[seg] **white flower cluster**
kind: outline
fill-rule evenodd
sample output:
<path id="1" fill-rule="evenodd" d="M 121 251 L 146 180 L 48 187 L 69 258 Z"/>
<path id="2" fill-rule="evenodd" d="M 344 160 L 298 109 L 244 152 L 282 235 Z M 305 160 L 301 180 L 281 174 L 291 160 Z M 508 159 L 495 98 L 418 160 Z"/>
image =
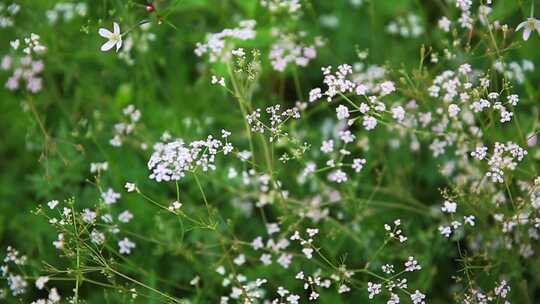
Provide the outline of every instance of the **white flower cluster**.
<path id="1" fill-rule="evenodd" d="M 465 304 L 484 304 L 499 303 L 508 304 L 512 303 L 507 299 L 511 290 L 510 286 L 506 280 L 502 280 L 497 283 L 493 290 L 485 291 L 480 288 L 470 286 L 466 293 L 464 294 L 462 302 Z"/>
<path id="2" fill-rule="evenodd" d="M 456 4 L 456 7 L 460 9 L 461 11 L 461 15 L 459 19 L 458 20 L 462 28 L 468 29 L 472 29 L 473 25 L 473 19 L 471 16 L 471 10 L 473 2 L 472 0 L 455 0 Z"/>
<path id="3" fill-rule="evenodd" d="M 260 0 L 261 6 L 262 6 L 272 13 L 282 12 L 283 11 L 288 13 L 291 14 L 295 13 L 301 9 L 301 5 L 300 0 Z"/>
<path id="4" fill-rule="evenodd" d="M 519 252 L 519 255 L 526 259 L 531 257 L 536 253 L 530 242 L 534 242 L 540 239 L 540 218 L 532 216 L 532 213 L 528 211 L 524 211 L 510 216 L 506 216 L 501 213 L 495 213 L 493 217 L 501 231 L 505 236 L 503 239 L 503 248 L 510 250 L 514 250 Z M 516 235 L 516 231 L 527 231 L 520 237 Z"/>
<path id="5" fill-rule="evenodd" d="M 374 282 L 368 282 L 368 286 L 367 289 L 368 293 L 368 297 L 369 299 L 373 299 L 375 295 L 377 295 L 381 293 L 382 284 L 372 283 Z"/>
<path id="6" fill-rule="evenodd" d="M 406 291 L 410 296 L 413 303 L 424 303 L 425 295 L 417 290 L 414 293 L 407 291 L 408 287 L 408 280 L 402 277 L 405 273 L 410 272 L 420 271 L 422 268 L 418 262 L 413 256 L 409 256 L 407 260 L 404 264 L 404 269 L 396 273 L 394 265 L 388 264 L 382 265 L 381 270 L 389 277 L 382 282 L 378 283 L 369 281 L 367 284 L 368 298 L 371 299 L 383 292 L 383 288 L 389 291 L 390 297 L 386 304 L 400 304 L 400 299 L 397 293 L 395 293 L 395 289 L 400 289 Z"/>
<path id="7" fill-rule="evenodd" d="M 310 61 L 316 58 L 317 54 L 317 49 L 325 45 L 321 37 L 316 37 L 313 44 L 307 45 L 298 41 L 306 35 L 303 31 L 297 35 L 285 33 L 274 27 L 271 34 L 278 40 L 272 44 L 269 54 L 269 58 L 273 68 L 277 71 L 282 72 L 286 69 L 289 64 L 294 64 L 300 67 L 306 67 Z"/>
<path id="8" fill-rule="evenodd" d="M 451 214 L 456 212 L 457 207 L 457 203 L 456 203 L 452 201 L 447 200 L 445 201 L 444 201 L 443 205 L 441 208 L 441 210 L 442 212 Z"/>
<path id="9" fill-rule="evenodd" d="M 367 65 L 362 62 L 353 65 L 353 72 L 351 76 L 352 80 L 353 80 L 361 85 L 359 91 L 360 95 L 373 95 L 378 94 L 381 90 L 380 83 L 387 81 L 387 72 L 385 68 L 381 66 L 374 64 Z"/>
<path id="10" fill-rule="evenodd" d="M 394 226 L 393 227 L 389 224 L 384 224 L 384 228 L 387 232 L 388 237 L 392 239 L 398 240 L 401 244 L 402 243 L 406 242 L 408 238 L 404 235 L 402 229 L 400 228 L 401 224 L 401 219 L 397 219 L 393 221 Z"/>
<path id="11" fill-rule="evenodd" d="M 61 299 L 57 289 L 52 287 L 49 291 L 49 296 L 45 299 L 39 299 L 35 301 L 31 302 L 31 304 L 48 304 L 59 303 Z M 45 284 L 50 280 L 50 278 L 46 276 L 41 276 L 36 280 L 35 285 L 36 286 L 38 290 L 42 290 L 45 288 Z"/>
<path id="12" fill-rule="evenodd" d="M 511 289 L 511 288 L 506 280 L 501 280 L 494 289 L 494 294 L 499 297 L 503 299 L 506 299 Z"/>
<path id="13" fill-rule="evenodd" d="M 493 8 L 489 5 L 492 5 L 492 0 L 483 1 L 477 8 L 477 13 L 473 15 L 473 8 L 474 0 L 448 0 L 448 2 L 454 2 L 455 6 L 460 12 L 459 18 L 456 20 L 459 25 L 463 30 L 468 31 L 472 30 L 475 22 L 479 21 L 480 25 L 487 27 L 491 30 L 496 29 L 500 29 L 508 26 L 505 25 L 501 25 L 500 21 L 496 20 L 490 23 L 488 16 L 493 12 Z M 446 16 L 439 20 L 438 26 L 446 32 L 449 32 L 451 24 L 452 24 Z"/>
<path id="14" fill-rule="evenodd" d="M 464 102 L 469 101 L 471 97 L 469 93 L 473 89 L 474 85 L 472 82 L 473 78 L 471 77 L 473 72 L 471 65 L 467 64 L 462 64 L 457 71 L 447 70 L 436 76 L 431 87 L 428 89 L 430 97 L 441 98 L 444 103 L 451 103 L 457 100 Z M 487 89 L 489 86 L 489 81 L 481 81 L 481 89 Z"/>
<path id="15" fill-rule="evenodd" d="M 60 303 L 61 298 L 57 288 L 52 288 L 49 290 L 49 294 L 47 298 L 45 299 L 39 299 L 35 301 L 31 302 L 31 304 L 49 304 Z"/>
<path id="16" fill-rule="evenodd" d="M 220 304 L 225 304 L 229 303 L 230 299 L 237 300 L 241 299 L 245 299 L 242 303 L 256 303 L 255 300 L 258 299 L 262 299 L 264 295 L 264 291 L 261 286 L 268 282 L 266 279 L 262 279 L 258 278 L 254 281 L 248 281 L 247 277 L 242 274 L 238 274 L 230 273 L 226 276 L 226 271 L 224 266 L 221 265 L 216 268 L 216 272 L 224 277 L 222 281 L 222 286 L 225 287 L 231 286 L 231 293 L 227 296 L 222 296 L 220 300 Z"/>
<path id="17" fill-rule="evenodd" d="M 16 265 L 25 265 L 28 259 L 25 255 L 21 255 L 18 250 L 10 246 L 8 246 L 6 255 L 4 259 L 4 263 L 12 263 Z"/>
<path id="18" fill-rule="evenodd" d="M 238 287 L 233 287 L 230 294 L 230 298 L 237 300 L 242 298 L 253 299 L 262 299 L 264 295 L 264 292 L 261 287 L 263 284 L 267 283 L 267 279 L 257 279 L 254 281 L 248 281 L 244 280 L 240 281 L 242 285 Z M 255 302 L 249 301 L 250 304 Z M 239 277 L 243 279 L 243 276 Z"/>
<path id="19" fill-rule="evenodd" d="M 395 106 L 392 110 L 394 117 L 403 127 L 404 133 L 408 128 L 413 129 L 420 128 L 433 135 L 432 142 L 429 147 L 434 157 L 442 156 L 449 147 L 457 146 L 456 155 L 463 155 L 465 151 L 470 150 L 470 139 L 481 140 L 483 133 L 483 129 L 477 117 L 482 115 L 481 113 L 498 115 L 500 124 L 510 122 L 514 114 L 514 108 L 519 102 L 519 96 L 508 92 L 501 93 L 490 90 L 490 79 L 487 75 L 475 70 L 468 64 L 462 64 L 456 71 L 448 70 L 444 71 L 434 78 L 431 86 L 427 89 L 427 93 L 437 101 L 434 109 L 422 112 L 415 101 L 411 101 L 405 106 L 407 116 L 403 111 L 403 107 Z M 443 105 L 439 106 L 439 100 Z"/>
<path id="20" fill-rule="evenodd" d="M 463 222 L 456 219 L 455 215 L 457 211 L 457 203 L 453 201 L 449 200 L 445 200 L 441 208 L 442 212 L 450 215 L 453 220 L 451 221 L 449 225 L 441 225 L 438 229 L 441 234 L 447 238 L 449 238 L 452 233 L 458 229 L 466 224 L 471 227 L 475 227 L 475 221 L 476 219 L 474 215 L 467 215 L 463 216 Z"/>
<path id="21" fill-rule="evenodd" d="M 70 223 L 81 220 L 88 225 L 86 231 L 88 235 L 90 242 L 97 245 L 102 245 L 106 240 L 106 234 L 97 229 L 105 228 L 108 233 L 115 235 L 121 232 L 118 224 L 127 224 L 135 217 L 129 210 L 124 210 L 116 216 L 117 223 L 115 217 L 112 213 L 102 213 L 103 209 L 99 208 L 94 209 L 84 208 L 81 212 L 77 211 L 73 212 L 74 209 L 70 206 L 61 208 L 55 215 L 48 216 L 50 224 L 56 227 L 59 231 L 57 239 L 53 242 L 53 246 L 59 250 L 64 250 L 68 252 L 72 249 L 67 247 L 71 244 L 71 239 L 67 239 L 72 235 L 65 232 L 66 223 Z M 112 188 L 108 188 L 107 191 L 101 193 L 101 198 L 105 204 L 110 205 L 117 203 L 121 196 L 120 193 L 115 192 Z M 118 242 L 119 252 L 122 254 L 130 254 L 135 247 L 135 244 L 127 238 L 125 238 Z M 52 200 L 47 203 L 50 210 L 55 210 L 60 203 L 56 200 Z M 74 203 L 69 200 L 65 202 Z M 56 217 L 59 213 L 60 217 Z"/>
<path id="22" fill-rule="evenodd" d="M 279 239 L 270 238 L 264 243 L 262 236 L 257 236 L 251 243 L 252 248 L 257 251 L 260 250 L 266 251 L 259 256 L 259 261 L 264 265 L 271 265 L 273 262 L 273 258 L 275 257 L 276 262 L 282 267 L 286 269 L 292 264 L 293 254 L 286 251 L 290 244 L 289 240 L 285 238 L 277 238 Z M 277 231 L 275 230 L 267 229 L 269 237 Z M 277 224 L 271 223 L 267 225 L 271 225 L 279 230 Z"/>
<path id="23" fill-rule="evenodd" d="M 412 272 L 421 270 L 422 268 L 418 263 L 418 262 L 414 257 L 410 256 L 404 265 L 405 267 L 405 271 L 408 272 Z"/>
<path id="24" fill-rule="evenodd" d="M 535 69 L 534 63 L 531 61 L 526 59 L 522 59 L 521 63 L 517 61 L 511 61 L 507 63 L 501 60 L 495 61 L 493 65 L 496 71 L 504 75 L 508 80 L 515 81 L 520 84 L 524 83 L 526 77 L 525 72 L 533 72 Z"/>
<path id="25" fill-rule="evenodd" d="M 222 141 L 209 136 L 204 140 L 193 141 L 187 145 L 183 140 L 178 139 L 168 143 L 158 142 L 153 147 L 154 150 L 148 163 L 148 169 L 151 170 L 150 178 L 158 182 L 167 181 L 177 181 L 184 177 L 186 173 L 195 171 L 196 169 L 200 169 L 205 172 L 216 169 L 215 162 L 215 157 L 220 151 L 225 155 L 233 151 L 233 146 L 226 140 L 230 133 L 224 130 L 222 137 L 226 141 Z"/>
<path id="26" fill-rule="evenodd" d="M 309 102 L 315 102 L 325 95 L 328 102 L 332 101 L 333 98 L 340 93 L 345 94 L 354 92 L 357 87 L 357 83 L 349 79 L 347 79 L 349 75 L 351 75 L 353 70 L 351 66 L 346 64 L 342 64 L 344 65 L 339 65 L 335 74 L 332 74 L 332 67 L 330 66 L 322 68 L 324 78 L 323 82 L 329 87 L 326 91 L 322 92 L 320 88 L 315 88 L 310 91 L 309 96 L 310 94 Z"/>
<path id="27" fill-rule="evenodd" d="M 91 163 L 90 166 L 90 173 L 100 173 L 108 170 L 109 167 L 108 162 L 100 162 L 96 163 Z"/>
<path id="28" fill-rule="evenodd" d="M 25 255 L 21 255 L 18 250 L 8 245 L 6 255 L 0 268 L 0 277 L 7 280 L 10 289 L 13 296 L 16 296 L 25 293 L 28 286 L 28 282 L 20 275 L 10 271 L 12 265 L 14 269 L 21 269 L 19 268 L 27 263 L 27 258 Z"/>
<path id="29" fill-rule="evenodd" d="M 23 39 L 25 46 L 23 49 L 23 53 L 27 55 L 38 54 L 42 54 L 46 52 L 47 48 L 43 45 L 41 43 L 41 38 L 38 34 L 32 33 L 31 33 L 29 37 L 26 37 Z M 19 45 L 18 39 L 13 42 L 9 42 L 13 48 L 13 49 L 17 50 Z"/>
<path id="30" fill-rule="evenodd" d="M 221 32 L 208 34 L 204 43 L 197 43 L 195 51 L 195 54 L 200 57 L 208 53 L 210 62 L 214 62 L 222 60 L 227 60 L 229 55 L 225 50 L 227 45 L 226 44 L 227 40 L 231 39 L 244 40 L 250 40 L 255 38 L 256 34 L 255 28 L 256 24 L 256 20 L 244 20 L 239 23 L 239 27 L 230 29 L 225 29 Z"/>
<path id="31" fill-rule="evenodd" d="M 412 294 L 410 296 L 411 300 L 413 303 L 414 304 L 425 304 L 425 301 L 426 295 L 422 293 L 418 290 L 417 290 Z"/>
<path id="32" fill-rule="evenodd" d="M 275 299 L 270 303 L 273 304 L 286 304 L 284 303 L 293 304 L 299 304 L 300 296 L 296 294 L 295 294 L 281 286 L 279 286 L 277 290 L 277 294 L 278 294 L 280 298 L 279 299 Z"/>
<path id="33" fill-rule="evenodd" d="M 19 39 L 10 42 L 11 47 L 16 51 L 21 47 L 24 54 L 23 56 L 7 55 L 3 57 L 0 66 L 1 69 L 7 71 L 13 71 L 12 76 L 8 78 L 5 87 L 9 90 L 14 91 L 20 88 L 23 81 L 26 83 L 25 89 L 29 92 L 34 94 L 42 90 L 42 79 L 40 75 L 44 69 L 44 64 L 42 60 L 36 59 L 36 56 L 42 54 L 46 51 L 46 47 L 41 44 L 39 35 L 32 33 L 30 36 L 23 39 L 24 46 L 21 46 L 21 43 Z"/>
<path id="34" fill-rule="evenodd" d="M 313 243 L 313 237 L 318 234 L 319 230 L 315 228 L 310 228 L 306 229 L 307 238 L 305 238 L 301 236 L 299 231 L 295 231 L 291 237 L 290 236 L 290 240 L 294 241 L 298 241 L 303 248 L 302 251 L 305 256 L 307 259 L 311 259 L 313 257 L 313 253 L 314 251 L 312 243 Z"/>
<path id="35" fill-rule="evenodd" d="M 215 75 L 212 75 L 211 80 L 211 84 L 218 84 L 223 87 L 226 87 L 225 77 L 219 77 Z"/>
<path id="36" fill-rule="evenodd" d="M 75 3 L 65 2 L 60 2 L 55 4 L 55 6 L 51 9 L 46 11 L 46 15 L 49 23 L 55 25 L 59 20 L 63 20 L 67 22 L 73 20 L 77 16 L 84 17 L 87 13 L 87 4 L 84 2 Z"/>
<path id="37" fill-rule="evenodd" d="M 323 278 L 320 274 L 319 270 L 312 275 L 305 275 L 303 271 L 297 273 L 295 277 L 296 279 L 304 281 L 303 287 L 309 295 L 308 299 L 311 301 L 317 300 L 320 296 L 319 292 L 317 292 L 317 288 L 322 288 L 327 289 L 331 287 L 332 281 L 327 278 Z"/>
<path id="38" fill-rule="evenodd" d="M 326 176 L 328 180 L 339 184 L 347 182 L 349 178 L 348 174 L 344 171 L 344 168 L 349 167 L 357 174 L 361 172 L 367 162 L 364 158 L 357 157 L 352 159 L 352 163 L 350 162 L 344 161 L 345 157 L 352 155 L 351 151 L 347 149 L 347 145 L 355 141 L 356 137 L 350 130 L 345 129 L 338 131 L 339 139 L 342 143 L 340 148 L 336 147 L 337 143 L 333 139 L 329 139 L 322 142 L 320 150 L 324 155 L 328 155 L 329 158 L 326 162 L 326 167 L 321 170 L 331 169 L 330 173 Z M 302 173 L 301 178 L 303 180 L 310 175 L 315 172 L 317 168 L 315 163 L 308 163 Z"/>
<path id="39" fill-rule="evenodd" d="M 331 66 L 322 69 L 325 76 L 323 81 L 329 88 L 324 92 L 319 88 L 312 89 L 309 94 L 309 102 L 319 101 L 324 95 L 329 103 L 335 97 L 339 95 L 349 102 L 345 105 L 339 105 L 336 111 L 338 119 L 342 120 L 347 119 L 349 126 L 361 118 L 363 128 L 369 131 L 375 129 L 378 123 L 377 118 L 384 114 L 387 109 L 386 105 L 381 101 L 382 98 L 394 92 L 396 89 L 394 82 L 383 79 L 384 75 L 384 69 L 379 69 L 369 70 L 365 73 L 353 74 L 353 69 L 350 65 L 344 64 L 339 66 L 333 75 Z M 392 115 L 395 119 L 402 120 L 405 115 L 403 108 L 392 108 Z M 347 105 L 352 106 L 359 116 L 353 118 L 349 118 L 351 112 Z M 352 100 L 357 96 L 364 100 L 357 104 Z M 347 95 L 354 96 L 349 98 Z"/>
<path id="40" fill-rule="evenodd" d="M 386 30 L 389 34 L 406 38 L 416 38 L 420 36 L 424 33 L 424 29 L 422 25 L 420 17 L 414 14 L 409 14 L 403 17 L 401 15 L 387 25 Z"/>
<path id="41" fill-rule="evenodd" d="M 261 134 L 266 132 L 270 133 L 270 138 L 268 139 L 272 142 L 278 139 L 283 136 L 288 135 L 283 130 L 283 124 L 290 119 L 300 119 L 300 113 L 297 107 L 290 108 L 282 111 L 281 109 L 281 105 L 276 105 L 265 108 L 265 112 L 269 115 L 267 122 L 263 122 L 262 119 L 261 109 L 257 109 L 251 113 L 246 116 L 246 120 L 250 127 L 252 132 L 261 133 Z"/>
<path id="42" fill-rule="evenodd" d="M 493 151 L 491 156 L 487 158 L 487 162 L 489 169 L 485 176 L 495 183 L 502 183 L 504 180 L 504 170 L 508 170 L 512 171 L 516 168 L 518 163 L 529 153 L 514 142 L 508 142 L 505 144 L 498 142 L 496 142 L 493 148 Z"/>
<path id="43" fill-rule="evenodd" d="M 13 3 L 9 5 L 7 5 L 4 3 L 0 3 L 0 28 L 6 28 L 14 26 L 14 20 L 15 16 L 19 13 L 20 9 L 20 5 Z"/>
<path id="44" fill-rule="evenodd" d="M 123 109 L 123 114 L 126 119 L 122 122 L 114 124 L 114 136 L 109 142 L 112 146 L 117 147 L 122 146 L 125 139 L 128 135 L 132 134 L 135 129 L 137 123 L 141 117 L 141 112 L 132 105 L 129 105 Z"/>
<path id="45" fill-rule="evenodd" d="M 328 188 L 324 188 L 322 192 L 319 192 L 312 197 L 307 198 L 304 205 L 302 207 L 298 212 L 300 217 L 309 219 L 316 223 L 329 218 L 330 214 L 330 207 L 339 203 L 342 199 L 341 195 L 339 191 Z"/>

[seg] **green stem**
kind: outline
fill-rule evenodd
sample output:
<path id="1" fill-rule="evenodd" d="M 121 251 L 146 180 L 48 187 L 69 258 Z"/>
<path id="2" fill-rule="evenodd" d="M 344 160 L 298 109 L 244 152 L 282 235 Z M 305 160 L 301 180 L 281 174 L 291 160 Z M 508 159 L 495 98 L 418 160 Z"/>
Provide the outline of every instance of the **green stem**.
<path id="1" fill-rule="evenodd" d="M 210 206 L 206 197 L 205 193 L 199 180 L 197 175 L 194 172 L 194 178 L 200 191 L 202 196 L 208 213 L 209 219 L 210 221 L 212 217 Z"/>
<path id="2" fill-rule="evenodd" d="M 162 296 L 174 302 L 175 303 L 182 303 L 182 301 L 162 292 L 145 284 L 134 279 L 117 271 L 110 267 L 107 267 L 108 270 L 113 273 L 121 277 L 138 285 L 149 290 Z"/>
<path id="3" fill-rule="evenodd" d="M 233 85 L 234 90 L 234 94 L 239 104 L 242 115 L 242 121 L 243 119 L 245 129 L 248 136 L 251 152 L 252 150 L 252 159 L 253 163 L 256 163 L 255 158 L 255 151 L 250 127 L 248 123 L 246 118 L 248 114 L 245 105 L 246 102 L 242 93 L 241 92 L 235 76 L 229 63 L 227 63 L 227 67 L 229 76 Z"/>

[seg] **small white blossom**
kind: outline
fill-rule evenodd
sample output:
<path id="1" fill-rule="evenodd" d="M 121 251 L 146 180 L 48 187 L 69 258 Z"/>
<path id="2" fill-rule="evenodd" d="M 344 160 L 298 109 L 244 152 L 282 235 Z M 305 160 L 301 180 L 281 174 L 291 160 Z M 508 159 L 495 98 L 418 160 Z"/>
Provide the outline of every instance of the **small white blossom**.
<path id="1" fill-rule="evenodd" d="M 131 213 L 127 210 L 125 210 L 118 216 L 118 220 L 123 223 L 127 223 L 133 219 L 133 214 Z"/>
<path id="2" fill-rule="evenodd" d="M 443 204 L 443 206 L 441 208 L 442 211 L 446 213 L 455 213 L 457 208 L 457 204 L 455 202 L 449 201 L 445 201 Z"/>
<path id="3" fill-rule="evenodd" d="M 418 290 L 417 290 L 412 294 L 410 295 L 411 301 L 412 299 L 413 304 L 425 304 L 425 303 L 424 299 L 427 297 Z"/>
<path id="4" fill-rule="evenodd" d="M 380 84 L 381 94 L 382 96 L 387 95 L 395 91 L 395 86 L 393 82 L 391 81 L 386 81 Z"/>
<path id="5" fill-rule="evenodd" d="M 408 272 L 412 272 L 417 270 L 421 270 L 421 266 L 418 263 L 414 258 L 415 257 L 410 256 L 405 264 L 405 271 Z"/>
<path id="6" fill-rule="evenodd" d="M 361 171 L 363 167 L 366 163 L 366 160 L 364 159 L 359 158 L 355 158 L 353 161 L 352 167 L 357 173 Z"/>
<path id="7" fill-rule="evenodd" d="M 59 203 L 59 201 L 57 200 L 52 200 L 47 203 L 48 206 L 51 210 L 55 208 Z"/>
<path id="8" fill-rule="evenodd" d="M 313 88 L 309 93 L 309 102 L 313 102 L 318 100 L 318 99 L 322 98 L 321 88 Z"/>
<path id="9" fill-rule="evenodd" d="M 126 181 L 125 188 L 127 191 L 128 192 L 132 192 L 136 191 L 136 185 L 133 183 L 127 182 Z"/>
<path id="10" fill-rule="evenodd" d="M 214 84 L 218 84 L 223 87 L 225 87 L 226 86 L 224 77 L 218 77 L 220 78 L 216 77 L 218 76 L 212 75 L 211 79 L 211 83 Z"/>
<path id="11" fill-rule="evenodd" d="M 439 19 L 438 23 L 438 27 L 443 30 L 443 31 L 448 32 L 450 31 L 450 27 L 452 22 L 445 16 L 440 19 Z"/>
<path id="12" fill-rule="evenodd" d="M 42 276 L 38 278 L 35 283 L 36 288 L 39 288 L 37 289 L 42 290 L 45 286 L 45 284 L 49 281 L 49 277 L 45 276 Z"/>
<path id="13" fill-rule="evenodd" d="M 124 239 L 118 242 L 119 250 L 120 254 L 130 254 L 132 249 L 136 247 L 136 244 L 131 241 L 127 238 L 124 238 Z"/>
<path id="14" fill-rule="evenodd" d="M 102 28 L 99 29 L 99 35 L 109 40 L 101 46 L 101 51 L 107 51 L 111 49 L 116 46 L 117 53 L 122 46 L 122 35 L 120 31 L 120 26 L 115 21 L 113 24 L 113 32 L 109 31 L 108 29 Z"/>
<path id="15" fill-rule="evenodd" d="M 370 116 L 364 116 L 363 121 L 362 123 L 364 128 L 369 131 L 370 130 L 374 129 L 377 125 L 377 121 L 374 117 Z"/>
<path id="16" fill-rule="evenodd" d="M 121 196 L 121 194 L 116 192 L 111 188 L 108 188 L 107 191 L 103 192 L 101 195 L 102 198 L 105 203 L 109 205 L 112 204 L 116 203 Z"/>
<path id="17" fill-rule="evenodd" d="M 82 217 L 84 222 L 89 223 L 93 223 L 95 220 L 97 216 L 97 213 L 89 209 L 84 209 L 83 212 Z"/>
<path id="18" fill-rule="evenodd" d="M 529 38 L 531 33 L 535 30 L 540 34 L 540 20 L 530 17 L 527 20 L 519 24 L 516 29 L 516 32 L 522 29 L 524 30 L 523 33 L 523 40 L 527 41 Z"/>
<path id="19" fill-rule="evenodd" d="M 323 141 L 321 148 L 320 148 L 323 153 L 327 154 L 333 152 L 334 148 L 334 141 L 332 140 L 327 140 Z"/>
<path id="20" fill-rule="evenodd" d="M 347 119 L 350 115 L 349 113 L 349 109 L 345 106 L 343 105 L 339 105 L 336 110 L 337 116 L 338 119 L 341 120 Z"/>
<path id="21" fill-rule="evenodd" d="M 383 285 L 370 282 L 368 282 L 368 286 L 367 291 L 368 289 L 368 295 L 369 299 L 373 299 L 375 295 L 379 295 L 377 294 L 381 293 L 381 288 L 382 286 Z"/>

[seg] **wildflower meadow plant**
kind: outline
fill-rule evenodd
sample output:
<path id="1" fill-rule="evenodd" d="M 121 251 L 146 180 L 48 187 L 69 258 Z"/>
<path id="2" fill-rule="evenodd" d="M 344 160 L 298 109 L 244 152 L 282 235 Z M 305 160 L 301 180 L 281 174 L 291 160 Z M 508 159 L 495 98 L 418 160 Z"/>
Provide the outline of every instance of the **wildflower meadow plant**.
<path id="1" fill-rule="evenodd" d="M 0 52 L 1 109 L 0 240 L 0 303 L 244 303 L 292 304 L 307 303 L 450 303 L 483 304 L 540 302 L 540 207 L 538 74 L 540 35 L 537 1 L 469 0 L 412 1 L 345 0 L 327 1 L 274 0 L 231 0 L 65 1 L 38 0 L 0 3 L 0 33 L 5 43 Z"/>

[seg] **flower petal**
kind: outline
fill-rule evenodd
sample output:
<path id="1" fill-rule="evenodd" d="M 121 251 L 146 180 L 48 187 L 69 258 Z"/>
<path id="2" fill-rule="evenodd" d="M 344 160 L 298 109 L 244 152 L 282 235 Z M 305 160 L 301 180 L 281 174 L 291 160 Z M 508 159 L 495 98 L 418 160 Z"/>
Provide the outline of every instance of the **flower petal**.
<path id="1" fill-rule="evenodd" d="M 113 25 L 114 33 L 119 35 L 120 33 L 120 28 L 118 24 L 119 23 L 114 22 Z"/>
<path id="2" fill-rule="evenodd" d="M 108 30 L 104 28 L 100 28 L 99 31 L 99 35 L 105 38 L 110 39 L 113 33 Z"/>
<path id="3" fill-rule="evenodd" d="M 515 32 L 516 30 L 516 32 L 520 30 L 527 25 L 527 21 L 525 21 L 521 23 L 517 26 Z"/>
<path id="4" fill-rule="evenodd" d="M 116 44 L 116 51 L 117 53 L 122 46 L 123 42 L 123 41 L 120 39 Z"/>
<path id="5" fill-rule="evenodd" d="M 526 27 L 523 33 L 523 37 L 524 41 L 527 41 L 529 38 L 532 31 L 528 26 L 527 29 Z"/>
<path id="6" fill-rule="evenodd" d="M 115 44 L 115 41 L 111 40 L 108 41 L 104 44 L 101 46 L 101 51 L 107 51 L 111 49 Z"/>

